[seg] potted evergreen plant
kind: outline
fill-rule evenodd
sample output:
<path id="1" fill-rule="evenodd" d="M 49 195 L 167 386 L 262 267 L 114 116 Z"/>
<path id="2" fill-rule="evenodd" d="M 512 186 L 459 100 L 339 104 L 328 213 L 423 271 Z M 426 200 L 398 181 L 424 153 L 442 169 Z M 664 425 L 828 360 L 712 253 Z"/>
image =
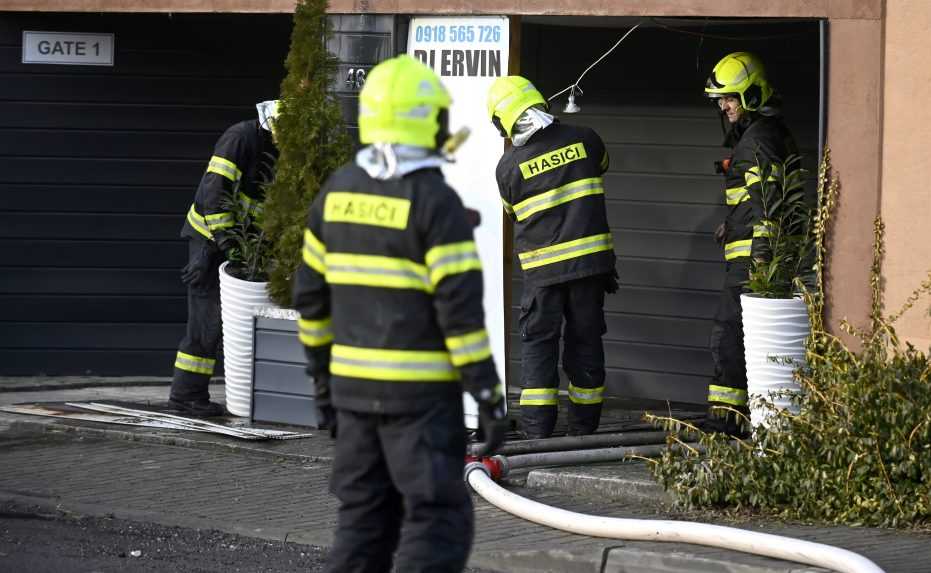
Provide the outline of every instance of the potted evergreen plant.
<path id="1" fill-rule="evenodd" d="M 801 157 L 791 156 L 783 163 L 756 162 L 761 184 L 762 221 L 754 229 L 755 241 L 763 240 L 762 250 L 756 247 L 747 286 L 749 293 L 741 295 L 742 314 L 751 422 L 753 426 L 767 423 L 769 409 L 762 401 L 769 401 L 777 409 L 796 409 L 797 402 L 791 397 L 800 390 L 793 371 L 805 362 L 805 342 L 810 333 L 808 312 L 802 296 L 804 288 L 813 286 L 816 247 L 815 226 L 816 209 L 804 191 L 806 170 L 800 167 Z M 821 168 L 823 173 L 828 164 L 826 158 Z M 822 175 L 819 179 L 819 198 L 821 194 Z"/>
<path id="2" fill-rule="evenodd" d="M 252 416 L 253 387 L 267 387 L 253 370 L 256 339 L 256 316 L 261 316 L 266 330 L 269 322 L 281 322 L 280 335 L 273 340 L 296 341 L 296 313 L 291 310 L 291 278 L 300 263 L 306 215 L 310 204 L 325 179 L 349 158 L 351 144 L 336 98 L 329 92 L 338 63 L 326 49 L 327 23 L 325 0 L 300 0 L 295 9 L 290 49 L 285 64 L 288 73 L 282 83 L 275 129 L 276 144 L 279 154 L 273 170 L 274 177 L 260 183 L 266 194 L 260 218 L 246 205 L 233 200 L 229 206 L 239 223 L 231 232 L 235 246 L 232 259 L 221 269 L 221 302 L 224 336 L 227 406 L 231 413 L 241 416 Z M 298 351 L 298 359 L 303 362 L 303 354 Z"/>

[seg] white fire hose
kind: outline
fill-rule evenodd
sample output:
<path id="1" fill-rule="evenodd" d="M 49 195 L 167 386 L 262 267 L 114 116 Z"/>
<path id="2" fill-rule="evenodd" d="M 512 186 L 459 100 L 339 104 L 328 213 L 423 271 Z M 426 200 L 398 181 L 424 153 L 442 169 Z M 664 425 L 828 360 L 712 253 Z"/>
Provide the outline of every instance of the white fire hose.
<path id="1" fill-rule="evenodd" d="M 685 521 L 655 520 L 603 517 L 577 513 L 550 506 L 522 497 L 499 486 L 492 478 L 504 477 L 511 467 L 527 467 L 531 465 L 563 465 L 578 463 L 579 452 L 546 453 L 544 463 L 528 463 L 530 456 L 517 456 L 510 462 L 504 455 L 468 463 L 465 468 L 465 479 L 472 489 L 491 504 L 509 513 L 535 523 L 576 534 L 622 540 L 676 542 L 710 546 L 827 568 L 842 573 L 885 573 L 882 569 L 868 559 L 856 553 L 828 545 L 736 528 Z M 611 448 L 614 460 L 621 460 L 630 455 L 656 455 L 659 446 Z M 607 461 L 608 456 L 606 451 L 598 456 L 600 461 Z M 566 454 L 561 460 L 558 454 Z M 590 457 L 593 451 L 587 450 Z"/>

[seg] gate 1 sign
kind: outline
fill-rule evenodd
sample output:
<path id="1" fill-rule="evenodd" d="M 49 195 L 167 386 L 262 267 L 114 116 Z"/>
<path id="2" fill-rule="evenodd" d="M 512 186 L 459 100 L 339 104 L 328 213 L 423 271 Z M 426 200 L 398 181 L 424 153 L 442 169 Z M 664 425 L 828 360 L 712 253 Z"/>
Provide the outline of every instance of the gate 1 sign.
<path id="1" fill-rule="evenodd" d="M 23 31 L 23 42 L 22 63 L 47 64 L 112 66 L 114 62 L 114 34 Z"/>
<path id="2" fill-rule="evenodd" d="M 482 225 L 475 230 L 476 242 L 482 262 L 484 278 L 484 309 L 492 350 L 500 377 L 506 372 L 504 308 L 503 285 L 503 210 L 495 178 L 495 168 L 504 148 L 504 142 L 487 116 L 485 103 L 487 91 L 496 77 L 508 74 L 509 22 L 507 17 L 429 17 L 412 19 L 409 30 L 408 53 L 430 66 L 438 75 L 453 99 L 450 111 L 450 131 L 454 132 L 464 125 L 471 130 L 471 137 L 456 153 L 456 162 L 445 166 L 443 170 L 447 181 L 458 193 L 467 207 L 479 210 Z M 471 399 L 466 397 L 466 425 L 477 428 L 477 409 Z"/>

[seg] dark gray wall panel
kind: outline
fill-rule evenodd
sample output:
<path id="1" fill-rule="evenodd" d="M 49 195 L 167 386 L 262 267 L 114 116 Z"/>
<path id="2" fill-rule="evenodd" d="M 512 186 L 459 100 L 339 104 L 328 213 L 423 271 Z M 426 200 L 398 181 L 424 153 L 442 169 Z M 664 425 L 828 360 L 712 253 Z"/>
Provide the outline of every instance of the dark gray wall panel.
<path id="1" fill-rule="evenodd" d="M 79 296 L 56 294 L 31 294 L 0 295 L 0 315 L 4 321 L 17 322 L 27 322 L 35 320 L 37 316 L 50 317 L 58 322 L 67 323 L 71 322 L 88 323 L 100 322 L 107 323 L 132 322 L 145 323 L 183 323 L 186 319 L 186 299 L 184 295 L 168 296 L 142 295 L 138 296 L 86 295 Z"/>
<path id="2" fill-rule="evenodd" d="M 182 324 L 127 323 L 107 324 L 98 322 L 85 324 L 64 322 L 30 323 L 6 322 L 0 334 L 0 348 L 25 349 L 40 347 L 59 349 L 86 349 L 145 350 L 153 348 L 172 348 L 184 333 Z"/>
<path id="3" fill-rule="evenodd" d="M 87 239 L 108 239 L 126 241 L 165 240 L 179 240 L 186 208 L 173 215 L 90 213 L 30 213 L 26 212 L 10 213 L 0 213 L 0 238 L 39 238 L 76 240 Z M 144 253 L 140 253 L 140 263 L 143 262 Z"/>
<path id="4" fill-rule="evenodd" d="M 179 271 L 174 269 L 154 270 L 122 269 L 68 269 L 17 267 L 10 267 L 3 270 L 5 277 L 0 283 L 0 294 L 76 294 L 99 295 L 150 295 L 159 296 L 185 294 L 185 288 L 180 282 Z M 38 318 L 54 321 L 54 317 L 39 317 Z M 141 299 L 138 304 L 146 304 Z"/>
<path id="5" fill-rule="evenodd" d="M 281 363 L 258 360 L 253 364 L 254 372 L 254 391 L 287 393 L 312 397 L 314 393 L 313 383 L 307 375 L 303 364 L 293 363 Z"/>
<path id="6" fill-rule="evenodd" d="M 276 332 L 261 330 L 257 330 L 255 342 L 255 355 L 257 360 L 267 361 L 288 362 L 302 365 L 306 360 L 304 351 L 296 332 Z"/>
<path id="7" fill-rule="evenodd" d="M 193 194 L 197 184 L 187 184 L 178 186 L 119 185 L 115 186 L 95 185 L 80 185 L 4 184 L 4 210 L 10 212 L 20 211 L 33 212 L 47 210 L 71 213 L 83 213 L 170 214 L 174 216 L 185 213 L 193 199 Z"/>
<path id="8" fill-rule="evenodd" d="M 143 266 L 154 269 L 174 269 L 179 270 L 187 263 L 185 251 L 175 242 L 129 241 L 118 242 L 97 240 L 55 240 L 43 239 L 21 240 L 6 240 L 0 241 L 0 259 L 8 266 L 28 266 L 68 268 L 94 267 L 105 268 L 129 268 Z"/>
<path id="9" fill-rule="evenodd" d="M 83 349 L 77 350 L 42 349 L 0 349 L 0 361 L 5 376 L 70 375 L 118 376 L 139 375 L 166 377 L 172 374 L 173 357 L 176 351 L 163 349 L 141 350 Z M 214 375 L 220 375 L 219 371 Z"/>

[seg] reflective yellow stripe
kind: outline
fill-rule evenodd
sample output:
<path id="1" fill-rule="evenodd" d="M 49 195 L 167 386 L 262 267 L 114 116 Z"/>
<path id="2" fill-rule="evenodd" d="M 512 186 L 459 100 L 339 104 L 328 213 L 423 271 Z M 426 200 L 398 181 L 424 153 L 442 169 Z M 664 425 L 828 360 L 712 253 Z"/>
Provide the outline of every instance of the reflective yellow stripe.
<path id="1" fill-rule="evenodd" d="M 526 270 L 598 252 L 611 250 L 613 246 L 611 233 L 604 233 L 570 241 L 518 254 L 522 269 Z"/>
<path id="2" fill-rule="evenodd" d="M 317 239 L 309 229 L 305 229 L 304 234 L 304 243 L 302 252 L 303 260 L 310 268 L 321 274 L 326 274 L 325 258 L 326 254 L 326 246 L 318 239 Z"/>
<path id="3" fill-rule="evenodd" d="M 602 159 L 600 165 L 601 170 L 604 171 L 608 169 L 610 159 L 608 154 L 607 151 L 604 154 Z"/>
<path id="4" fill-rule="evenodd" d="M 214 155 L 211 158 L 208 165 L 207 172 L 215 173 L 224 177 L 235 183 L 241 178 L 242 173 L 239 169 L 236 164 L 222 157 Z"/>
<path id="5" fill-rule="evenodd" d="M 753 237 L 769 237 L 771 233 L 771 229 L 773 228 L 773 221 L 761 220 L 760 224 L 754 226 Z"/>
<path id="6" fill-rule="evenodd" d="M 749 190 L 745 187 L 736 187 L 734 188 L 729 188 L 725 190 L 726 200 L 726 205 L 736 205 L 750 199 Z"/>
<path id="7" fill-rule="evenodd" d="M 604 194 L 602 177 L 595 177 L 578 180 L 549 191 L 539 194 L 514 205 L 514 212 L 517 220 L 522 221 L 536 213 L 571 201 L 586 196 Z"/>
<path id="8" fill-rule="evenodd" d="M 213 238 L 212 234 L 208 228 L 205 219 L 200 215 L 197 212 L 194 204 L 192 204 L 187 215 L 187 220 L 194 230 L 208 239 L 212 240 Z"/>
<path id="9" fill-rule="evenodd" d="M 714 385 L 709 385 L 708 401 L 728 404 L 738 406 L 743 406 L 747 404 L 747 394 L 746 390 Z"/>
<path id="10" fill-rule="evenodd" d="M 239 201 L 244 211 L 257 220 L 261 218 L 264 212 L 264 202 L 249 196 L 244 193 L 240 192 L 238 196 Z"/>
<path id="11" fill-rule="evenodd" d="M 298 320 L 299 332 L 299 339 L 304 345 L 313 347 L 322 346 L 332 342 L 333 338 L 332 323 L 331 318 L 327 318 L 319 320 L 304 319 L 302 318 Z"/>
<path id="12" fill-rule="evenodd" d="M 557 406 L 557 394 L 558 390 L 555 388 L 533 388 L 522 390 L 519 402 L 521 406 Z"/>
<path id="13" fill-rule="evenodd" d="M 603 403 L 603 399 L 604 385 L 596 388 L 581 388 L 570 383 L 568 389 L 568 393 L 570 401 L 577 404 L 582 404 L 586 405 Z"/>
<path id="14" fill-rule="evenodd" d="M 214 359 L 192 355 L 179 351 L 176 356 L 176 361 L 174 365 L 177 369 L 200 374 L 212 375 L 215 367 L 216 360 Z"/>
<path id="15" fill-rule="evenodd" d="M 433 292 L 427 267 L 407 259 L 372 255 L 363 255 L 344 253 L 327 253 L 325 257 L 326 275 L 327 282 L 334 284 L 354 285 L 385 288 L 412 289 Z"/>
<path id="16" fill-rule="evenodd" d="M 725 259 L 730 260 L 741 257 L 750 256 L 751 253 L 752 239 L 747 239 L 745 240 L 740 240 L 728 243 L 725 245 L 724 250 Z"/>
<path id="17" fill-rule="evenodd" d="M 480 271 L 482 267 L 474 240 L 435 246 L 427 251 L 425 258 L 429 271 L 431 284 L 435 287 L 444 278 L 451 275 L 476 270 Z"/>
<path id="18" fill-rule="evenodd" d="M 491 350 L 488 335 L 486 329 L 482 329 L 467 334 L 445 338 L 445 343 L 450 352 L 452 364 L 457 367 L 461 367 L 467 364 L 483 361 L 491 356 Z"/>
<path id="19" fill-rule="evenodd" d="M 449 354 L 444 351 L 389 350 L 372 348 L 353 347 L 335 344 L 332 348 L 330 369 L 332 374 L 341 376 L 393 382 L 444 382 L 457 381 L 459 377 L 458 372 L 452 365 Z"/>
<path id="20" fill-rule="evenodd" d="M 227 228 L 230 228 L 234 226 L 234 215 L 230 212 L 224 212 L 220 213 L 210 214 L 204 217 L 208 228 L 211 232 Z"/>
<path id="21" fill-rule="evenodd" d="M 502 199 L 503 206 L 506 212 L 510 217 L 514 217 L 514 210 L 512 206 L 506 201 L 502 198 L 501 201 Z"/>
<path id="22" fill-rule="evenodd" d="M 759 166 L 752 166 L 745 174 L 745 180 L 747 185 L 749 186 L 761 181 Z M 767 182 L 778 182 L 777 178 L 781 172 L 779 165 L 774 165 L 770 171 L 770 173 L 767 178 Z"/>

